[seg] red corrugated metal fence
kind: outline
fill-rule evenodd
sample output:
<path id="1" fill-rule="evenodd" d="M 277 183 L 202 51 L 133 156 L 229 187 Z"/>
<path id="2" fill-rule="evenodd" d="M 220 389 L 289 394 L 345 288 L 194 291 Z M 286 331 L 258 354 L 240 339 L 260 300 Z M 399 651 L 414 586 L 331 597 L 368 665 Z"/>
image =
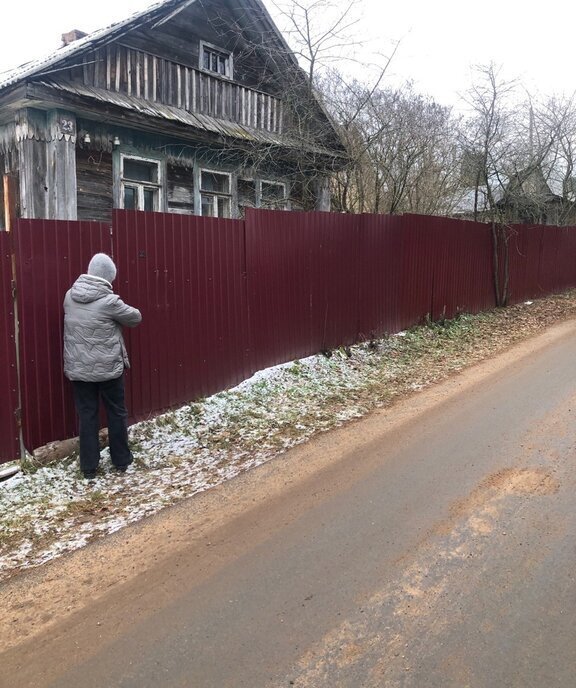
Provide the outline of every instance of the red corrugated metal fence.
<path id="1" fill-rule="evenodd" d="M 109 225 L 92 222 L 77 222 L 30 220 L 19 220 L 14 230 L 17 255 L 17 277 L 20 332 L 20 350 L 22 425 L 24 444 L 29 451 L 52 440 L 74 436 L 77 432 L 76 421 L 70 386 L 63 376 L 62 353 L 62 306 L 64 295 L 78 274 L 85 271 L 92 255 L 97 252 L 111 252 L 111 234 Z"/>
<path id="2" fill-rule="evenodd" d="M 233 386 L 252 374 L 246 289 L 244 222 L 237 220 L 227 220 L 180 215 L 119 211 L 114 214 L 114 255 L 119 273 L 114 288 L 127 303 L 140 309 L 143 316 L 142 324 L 133 330 L 125 329 L 125 335 L 132 365 L 126 376 L 128 405 L 133 419 L 145 418 L 156 412 Z"/>
<path id="3" fill-rule="evenodd" d="M 11 239 L 14 243 L 19 305 L 22 421 L 24 444 L 30 450 L 49 441 L 75 435 L 77 431 L 70 386 L 62 374 L 62 302 L 64 294 L 95 252 L 104 251 L 113 255 L 119 269 L 115 289 L 125 301 L 141 309 L 144 323 L 125 334 L 133 366 L 127 374 L 128 403 L 133 421 L 226 388 L 271 365 L 401 330 L 427 318 L 450 318 L 461 312 L 475 313 L 495 306 L 492 229 L 484 224 L 421 216 L 384 216 L 248 211 L 246 220 L 224 220 L 181 215 L 115 211 L 112 226 L 91 222 L 17 221 L 13 235 L 0 234 L 0 293 L 3 336 L 0 342 L 0 382 L 9 393 L 0 418 L 0 462 L 17 456 L 18 434 L 14 413 L 18 405 L 11 285 Z M 505 277 L 504 261 L 507 247 L 509 301 L 513 303 L 576 286 L 576 228 L 514 226 L 499 234 L 508 240 L 498 246 L 501 285 Z"/>
<path id="4" fill-rule="evenodd" d="M 14 306 L 12 292 L 12 254 L 11 235 L 5 232 L 0 232 L 0 390 L 2 390 L 2 398 L 0 414 L 0 462 L 16 458 L 19 454 L 19 432 L 17 420 L 18 398 L 17 366 L 16 359 Z"/>

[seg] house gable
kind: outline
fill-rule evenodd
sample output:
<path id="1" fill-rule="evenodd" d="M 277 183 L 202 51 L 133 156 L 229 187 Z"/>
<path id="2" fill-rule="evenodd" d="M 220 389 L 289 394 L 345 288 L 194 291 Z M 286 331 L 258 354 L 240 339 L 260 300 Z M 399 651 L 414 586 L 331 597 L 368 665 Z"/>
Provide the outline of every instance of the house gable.
<path id="1" fill-rule="evenodd" d="M 314 97 L 304 75 L 259 0 L 168 0 L 113 26 L 76 40 L 46 59 L 17 69 L 0 83 L 0 108 L 4 127 L 0 127 L 1 163 L 6 174 L 15 170 L 7 158 L 15 148 L 20 160 L 20 206 L 23 216 L 106 219 L 110 209 L 140 199 L 136 208 L 201 213 L 203 208 L 223 209 L 232 214 L 239 212 L 237 181 L 254 184 L 253 203 L 276 202 L 282 188 L 287 196 L 279 207 L 289 207 L 290 188 L 313 188 L 301 177 L 322 175 L 339 166 L 346 156 L 332 125 Z M 122 173 L 124 158 L 138 160 L 160 181 L 133 180 Z M 221 191 L 202 188 L 203 180 L 211 179 L 206 171 L 220 169 Z M 46 159 L 45 174 L 38 174 L 38 159 Z M 157 173 L 155 159 L 163 159 Z"/>

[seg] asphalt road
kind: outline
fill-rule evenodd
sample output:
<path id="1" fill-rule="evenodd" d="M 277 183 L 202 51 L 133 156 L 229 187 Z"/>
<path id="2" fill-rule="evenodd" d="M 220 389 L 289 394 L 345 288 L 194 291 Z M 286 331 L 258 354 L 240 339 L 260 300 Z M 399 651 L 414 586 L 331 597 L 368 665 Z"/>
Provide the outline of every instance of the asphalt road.
<path id="1" fill-rule="evenodd" d="M 389 426 L 385 412 L 334 434 L 341 450 L 338 460 L 302 480 L 293 479 L 279 496 L 261 498 L 253 508 L 218 526 L 209 539 L 193 540 L 174 557 L 160 561 L 44 634 L 5 653 L 0 669 L 5 685 L 66 688 L 123 687 L 255 688 L 273 686 L 348 688 L 396 686 L 422 688 L 470 687 L 571 688 L 576 684 L 576 395 L 576 337 L 573 332 L 483 375 L 400 424 Z"/>

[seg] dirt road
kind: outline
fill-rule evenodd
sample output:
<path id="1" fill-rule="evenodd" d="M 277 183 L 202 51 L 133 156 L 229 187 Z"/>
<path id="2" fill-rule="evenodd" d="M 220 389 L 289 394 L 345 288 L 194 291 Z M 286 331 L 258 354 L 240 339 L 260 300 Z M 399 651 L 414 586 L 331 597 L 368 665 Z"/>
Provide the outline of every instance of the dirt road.
<path id="1" fill-rule="evenodd" d="M 576 673 L 576 643 L 572 632 L 576 608 L 576 323 L 570 321 L 445 383 L 337 431 L 331 432 L 230 483 L 5 586 L 0 594 L 0 686 L 112 687 L 183 686 L 202 688 L 285 686 L 345 688 L 393 686 L 422 688 L 518 686 L 523 688 L 572 687 Z"/>

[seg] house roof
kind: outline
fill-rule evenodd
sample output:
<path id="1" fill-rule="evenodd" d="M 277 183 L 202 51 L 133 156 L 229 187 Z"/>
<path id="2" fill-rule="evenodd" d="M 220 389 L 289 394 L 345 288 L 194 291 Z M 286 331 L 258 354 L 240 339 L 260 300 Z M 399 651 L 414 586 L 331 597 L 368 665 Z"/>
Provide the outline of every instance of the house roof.
<path id="1" fill-rule="evenodd" d="M 47 87 L 54 91 L 67 92 L 82 98 L 105 102 L 150 116 L 184 124 L 198 129 L 248 141 L 254 141 L 291 148 L 302 148 L 302 142 L 291 141 L 285 134 L 279 135 L 232 122 L 188 111 L 178 108 L 76 83 L 62 82 L 57 79 L 58 72 L 80 63 L 84 54 L 113 42 L 128 32 L 148 25 L 153 28 L 168 21 L 199 0 L 161 0 L 119 22 L 93 32 L 62 47 L 44 57 L 24 64 L 11 71 L 0 74 L 0 92 L 30 82 Z M 279 54 L 293 65 L 297 73 L 301 72 L 298 62 L 261 0 L 232 0 L 236 7 L 241 6 L 250 17 L 247 28 L 273 36 L 279 48 Z M 309 152 L 341 158 L 345 154 L 342 146 L 332 147 L 308 141 L 303 148 Z M 315 104 L 328 120 L 335 132 L 334 123 L 314 93 Z"/>
<path id="2" fill-rule="evenodd" d="M 46 56 L 24 64 L 8 72 L 0 73 L 0 90 L 7 88 L 29 78 L 56 72 L 59 64 L 85 52 L 112 42 L 118 35 L 139 27 L 147 23 L 166 21 L 173 16 L 198 0 L 161 0 L 121 21 L 91 33 L 67 45 L 62 47 Z M 297 61 L 282 35 L 277 28 L 261 0 L 237 0 L 258 13 L 281 44 L 286 55 L 297 65 Z"/>
<path id="3" fill-rule="evenodd" d="M 543 167 L 540 164 L 516 171 L 511 177 L 510 181 L 506 189 L 506 196 L 509 198 L 521 198 L 537 200 L 541 202 L 557 199 L 561 199 L 561 195 L 555 192 L 552 188 L 553 180 L 549 179 L 544 173 Z"/>

